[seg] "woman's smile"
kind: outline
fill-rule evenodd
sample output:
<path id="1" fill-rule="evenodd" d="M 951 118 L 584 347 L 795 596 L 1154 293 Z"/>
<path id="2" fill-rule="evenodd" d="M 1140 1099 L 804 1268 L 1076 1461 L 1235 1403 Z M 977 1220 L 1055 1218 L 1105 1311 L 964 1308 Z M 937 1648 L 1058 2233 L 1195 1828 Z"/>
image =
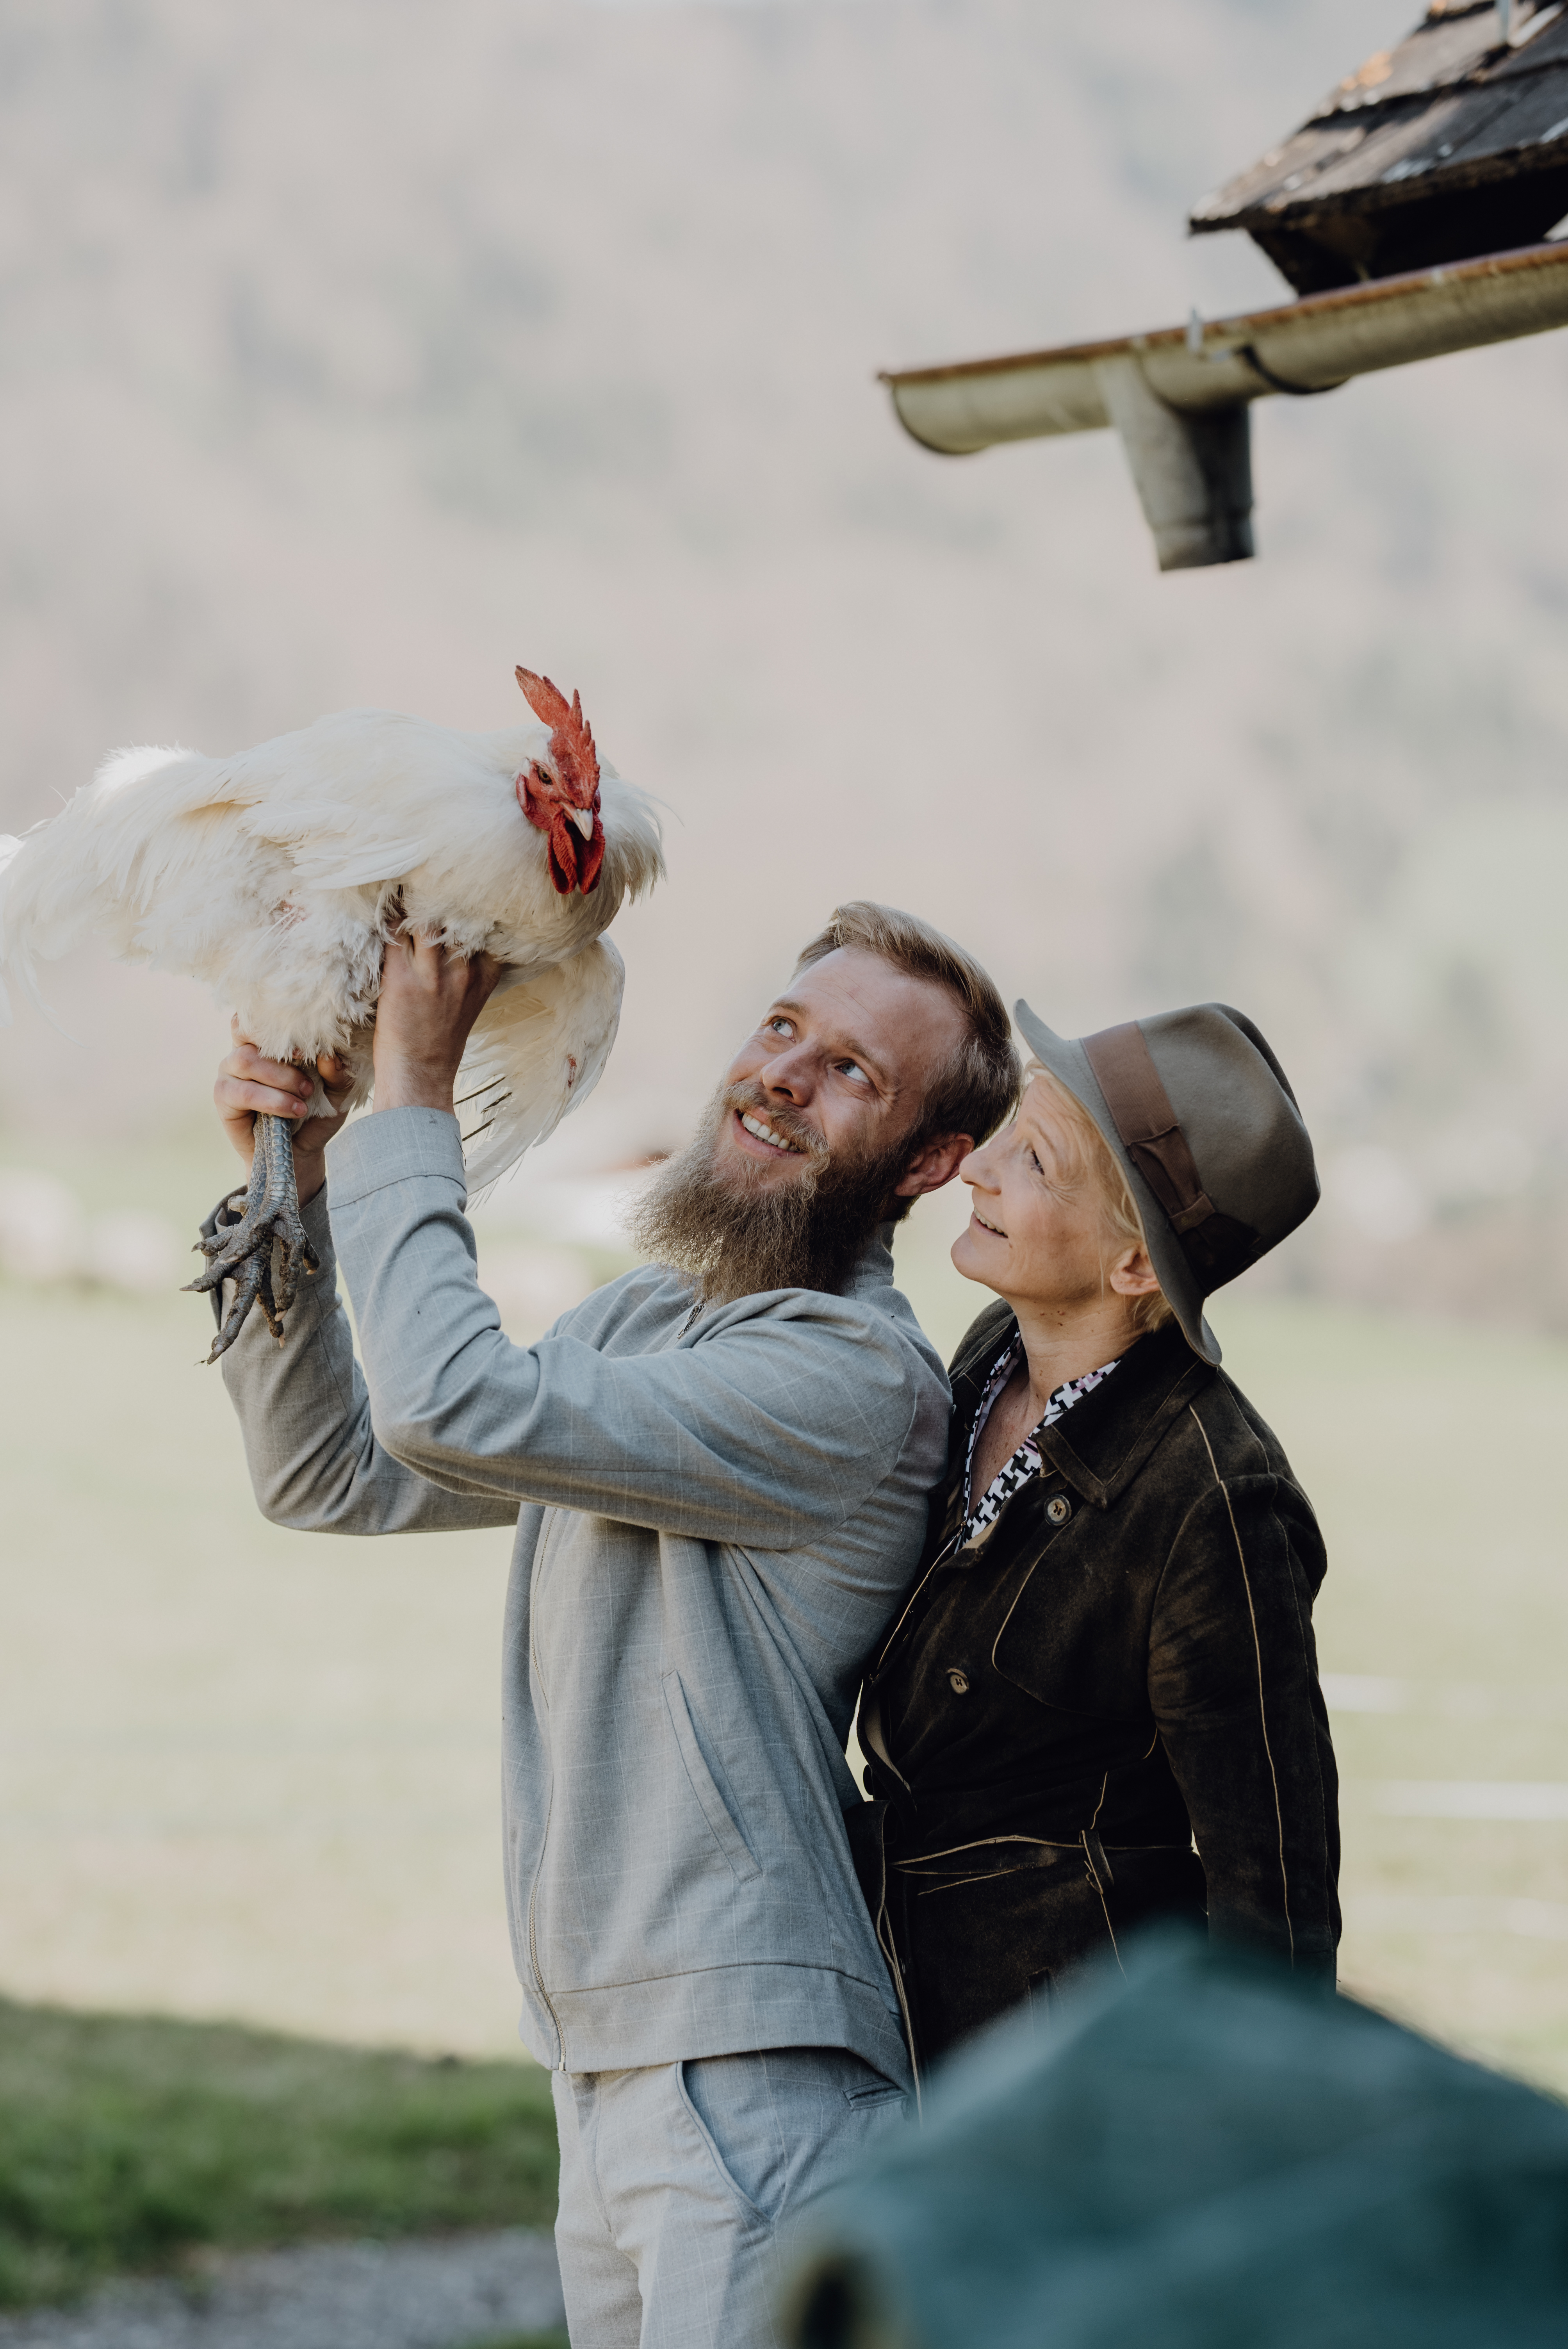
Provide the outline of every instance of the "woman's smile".
<path id="1" fill-rule="evenodd" d="M 1001 1227 L 988 1221 L 976 1207 L 972 1206 L 972 1217 L 982 1228 L 996 1236 L 1005 1237 L 1008 1236 Z"/>

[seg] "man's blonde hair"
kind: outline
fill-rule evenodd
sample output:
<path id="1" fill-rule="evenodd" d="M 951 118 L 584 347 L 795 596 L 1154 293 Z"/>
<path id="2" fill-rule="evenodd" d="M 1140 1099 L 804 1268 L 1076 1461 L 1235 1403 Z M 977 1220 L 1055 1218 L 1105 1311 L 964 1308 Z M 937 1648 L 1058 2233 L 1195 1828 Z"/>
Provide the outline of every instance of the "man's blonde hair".
<path id="1" fill-rule="evenodd" d="M 1102 1231 L 1113 1254 L 1134 1245 L 1148 1253 L 1147 1236 L 1140 1212 L 1122 1168 L 1088 1111 L 1053 1071 L 1032 1057 L 1024 1070 L 1024 1082 L 1040 1081 L 1064 1130 L 1063 1174 L 1070 1186 L 1089 1186 L 1100 1212 Z M 1150 1334 L 1175 1318 L 1173 1309 L 1161 1289 L 1124 1299 L 1130 1322 L 1139 1335 Z"/>

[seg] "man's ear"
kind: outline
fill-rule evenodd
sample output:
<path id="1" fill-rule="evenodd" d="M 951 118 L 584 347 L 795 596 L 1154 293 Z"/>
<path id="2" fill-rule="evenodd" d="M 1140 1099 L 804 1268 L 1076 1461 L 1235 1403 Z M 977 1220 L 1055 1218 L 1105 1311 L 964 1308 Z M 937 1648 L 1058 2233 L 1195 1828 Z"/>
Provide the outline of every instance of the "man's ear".
<path id="1" fill-rule="evenodd" d="M 923 1146 L 913 1158 L 905 1173 L 894 1187 L 893 1196 L 913 1198 L 944 1187 L 955 1176 L 958 1167 L 975 1147 L 972 1135 L 954 1134 L 940 1137 Z"/>

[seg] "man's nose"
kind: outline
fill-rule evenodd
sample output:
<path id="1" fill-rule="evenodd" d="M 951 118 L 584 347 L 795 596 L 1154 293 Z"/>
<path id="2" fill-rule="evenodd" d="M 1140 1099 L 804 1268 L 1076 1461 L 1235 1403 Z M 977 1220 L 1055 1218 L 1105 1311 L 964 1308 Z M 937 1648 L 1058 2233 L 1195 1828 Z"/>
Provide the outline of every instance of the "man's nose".
<path id="1" fill-rule="evenodd" d="M 772 1056 L 760 1073 L 765 1091 L 802 1106 L 810 1097 L 815 1082 L 814 1057 L 803 1042 Z"/>

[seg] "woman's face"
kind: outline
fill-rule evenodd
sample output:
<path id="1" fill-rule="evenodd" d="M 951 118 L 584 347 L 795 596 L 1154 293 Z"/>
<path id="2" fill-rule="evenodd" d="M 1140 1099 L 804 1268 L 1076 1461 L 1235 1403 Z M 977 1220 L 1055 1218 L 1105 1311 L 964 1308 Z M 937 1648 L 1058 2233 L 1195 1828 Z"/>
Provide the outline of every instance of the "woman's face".
<path id="1" fill-rule="evenodd" d="M 958 1175 L 971 1189 L 971 1220 L 952 1248 L 952 1260 L 962 1275 L 991 1288 L 1014 1306 L 1032 1306 L 1065 1321 L 1079 1310 L 1105 1304 L 1112 1288 L 1125 1296 L 1152 1283 L 1129 1277 L 1129 1258 L 1148 1267 L 1141 1249 L 1130 1249 L 1107 1232 L 1093 1179 L 1076 1174 L 1077 1154 L 1046 1086 L 1037 1078 L 1029 1082 L 1014 1122 L 961 1163 Z"/>

